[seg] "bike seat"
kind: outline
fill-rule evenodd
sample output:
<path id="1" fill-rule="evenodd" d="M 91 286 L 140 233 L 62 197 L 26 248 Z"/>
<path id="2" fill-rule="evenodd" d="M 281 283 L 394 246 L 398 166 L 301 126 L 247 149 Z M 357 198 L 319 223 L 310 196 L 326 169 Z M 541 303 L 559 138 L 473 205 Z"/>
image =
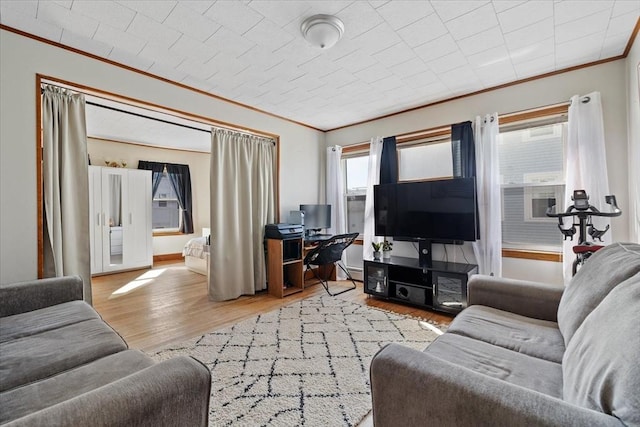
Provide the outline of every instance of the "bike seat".
<path id="1" fill-rule="evenodd" d="M 582 254 L 586 253 L 595 252 L 605 246 L 602 245 L 584 244 L 586 245 L 577 245 L 573 247 L 573 250 L 574 254 Z"/>

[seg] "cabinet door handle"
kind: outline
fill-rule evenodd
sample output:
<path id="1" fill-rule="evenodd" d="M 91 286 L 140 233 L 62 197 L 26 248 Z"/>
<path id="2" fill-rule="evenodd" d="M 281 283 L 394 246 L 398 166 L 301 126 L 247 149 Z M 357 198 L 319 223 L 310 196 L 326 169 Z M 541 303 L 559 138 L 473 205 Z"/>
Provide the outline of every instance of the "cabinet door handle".
<path id="1" fill-rule="evenodd" d="M 100 217 L 100 213 L 98 213 L 97 216 L 97 226 L 100 226 L 101 224 Z"/>
<path id="2" fill-rule="evenodd" d="M 129 216 L 129 224 L 132 225 L 132 214 L 130 211 Z"/>

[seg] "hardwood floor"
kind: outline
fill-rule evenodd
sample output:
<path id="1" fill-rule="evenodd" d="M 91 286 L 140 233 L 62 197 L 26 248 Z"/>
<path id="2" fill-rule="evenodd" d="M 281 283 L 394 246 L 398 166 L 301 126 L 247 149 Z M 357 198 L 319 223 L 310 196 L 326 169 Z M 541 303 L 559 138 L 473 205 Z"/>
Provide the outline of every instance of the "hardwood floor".
<path id="1" fill-rule="evenodd" d="M 208 300 L 206 277 L 189 271 L 182 262 L 165 261 L 156 263 L 153 269 L 139 270 L 92 278 L 93 305 L 107 323 L 113 327 L 127 342 L 131 348 L 152 351 L 172 342 L 179 341 L 230 325 L 255 315 L 268 312 L 296 301 L 316 295 L 327 294 L 321 285 L 310 286 L 302 292 L 279 299 L 262 292 L 254 296 L 244 296 L 232 301 L 216 302 Z M 453 317 L 418 308 L 367 297 L 360 283 L 357 289 L 335 297 L 444 324 L 449 324 Z M 339 282 L 330 285 L 338 287 Z"/>

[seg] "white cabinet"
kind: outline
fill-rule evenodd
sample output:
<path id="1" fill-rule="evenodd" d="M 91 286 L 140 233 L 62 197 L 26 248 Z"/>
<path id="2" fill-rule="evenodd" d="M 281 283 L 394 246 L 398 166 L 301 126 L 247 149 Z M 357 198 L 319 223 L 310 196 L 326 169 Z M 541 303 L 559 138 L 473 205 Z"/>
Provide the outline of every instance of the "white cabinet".
<path id="1" fill-rule="evenodd" d="M 148 266 L 152 266 L 151 172 L 144 170 L 90 166 L 89 171 L 90 205 L 91 225 L 90 230 L 91 252 L 91 273 L 96 274 Z"/>

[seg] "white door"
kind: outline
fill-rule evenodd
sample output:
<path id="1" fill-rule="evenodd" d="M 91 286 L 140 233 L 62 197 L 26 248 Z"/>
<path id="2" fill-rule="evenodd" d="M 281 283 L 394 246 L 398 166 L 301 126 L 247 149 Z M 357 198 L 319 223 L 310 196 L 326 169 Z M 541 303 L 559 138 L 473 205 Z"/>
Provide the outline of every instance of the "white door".
<path id="1" fill-rule="evenodd" d="M 151 226 L 152 222 L 151 218 L 152 198 L 152 175 L 151 171 L 144 170 L 130 169 L 128 172 L 128 182 L 127 186 L 128 198 L 128 209 L 124 224 L 124 233 L 123 237 L 124 245 L 124 254 L 126 267 L 139 267 L 152 265 L 152 230 Z"/>
<path id="2" fill-rule="evenodd" d="M 126 218 L 128 211 L 129 213 L 127 191 L 128 186 L 127 177 L 127 170 L 123 168 L 102 168 L 102 218 L 103 222 L 102 233 L 102 270 L 105 272 L 119 270 L 126 268 L 124 256 L 124 242 L 126 235 L 123 225 L 128 218 Z"/>
<path id="3" fill-rule="evenodd" d="M 101 197 L 102 193 L 101 184 L 101 167 L 93 166 L 89 166 L 89 196 L 90 228 L 91 274 L 102 273 L 102 263 L 103 259 L 102 248 L 103 220 L 102 201 Z"/>

